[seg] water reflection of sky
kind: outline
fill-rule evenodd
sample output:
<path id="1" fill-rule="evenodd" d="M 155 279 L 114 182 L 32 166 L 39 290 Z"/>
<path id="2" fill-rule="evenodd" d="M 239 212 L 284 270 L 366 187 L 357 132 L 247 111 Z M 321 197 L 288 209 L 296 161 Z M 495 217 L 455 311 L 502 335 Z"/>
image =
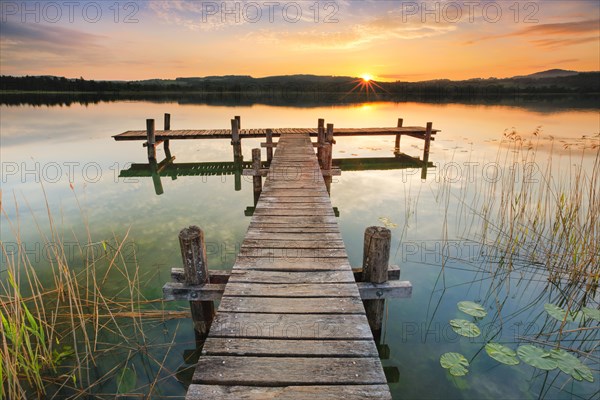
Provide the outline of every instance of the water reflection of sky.
<path id="1" fill-rule="evenodd" d="M 164 111 L 172 114 L 172 128 L 227 128 L 233 115 L 241 115 L 243 128 L 274 127 L 312 127 L 320 117 L 340 127 L 364 127 L 395 126 L 398 117 L 404 117 L 404 126 L 423 125 L 430 120 L 441 132 L 432 144 L 430 159 L 436 166 L 422 182 L 419 170 L 355 171 L 334 178 L 331 203 L 340 210 L 339 223 L 352 265 L 359 266 L 362 259 L 362 238 L 365 226 L 380 225 L 382 216 L 393 222 L 392 263 L 402 266 L 402 278 L 413 281 L 413 299 L 390 301 L 386 339 L 393 353 L 386 365 L 400 366 L 400 383 L 391 385 L 395 394 L 407 398 L 475 398 L 524 397 L 542 383 L 537 380 L 530 382 L 531 367 L 511 368 L 494 364 L 483 354 L 478 354 L 473 372 L 466 378 L 452 381 L 438 365 L 439 355 L 446 351 L 461 351 L 471 356 L 478 350 L 470 341 L 458 338 L 445 324 L 457 315 L 456 302 L 465 299 L 495 303 L 486 297 L 490 281 L 477 271 L 477 258 L 469 263 L 448 259 L 442 276 L 440 250 L 444 237 L 453 242 L 455 254 L 476 251 L 469 244 L 463 205 L 453 200 L 446 205 L 442 191 L 451 190 L 451 200 L 477 188 L 464 187 L 464 176 L 470 170 L 480 178 L 485 164 L 495 161 L 503 131 L 512 129 L 529 134 L 541 125 L 544 137 L 553 136 L 556 141 L 553 164 L 556 169 L 577 162 L 590 163 L 591 157 L 583 159 L 564 149 L 559 140 L 572 141 L 599 133 L 597 111 L 533 111 L 518 107 L 450 104 L 382 103 L 304 109 L 256 105 L 251 107 L 224 107 L 142 102 L 120 102 L 65 107 L 5 107 L 1 109 L 2 204 L 11 220 L 17 221 L 13 198 L 20 204 L 19 216 L 21 233 L 25 240 L 39 241 L 31 211 L 39 218 L 42 231 L 46 229 L 43 185 L 50 207 L 63 230 L 83 234 L 82 221 L 87 218 L 95 241 L 118 235 L 122 237 L 129 228 L 129 239 L 135 242 L 140 268 L 147 272 L 146 295 L 157 297 L 171 267 L 181 263 L 176 236 L 181 228 L 195 223 L 205 230 L 209 247 L 209 264 L 216 268 L 230 268 L 249 221 L 243 210 L 252 204 L 251 180 L 243 179 L 242 191 L 234 191 L 234 176 L 161 178 L 165 194 L 156 197 L 151 178 L 118 178 L 118 172 L 133 162 L 146 162 L 141 142 L 115 142 L 110 136 L 129 129 L 143 129 L 147 118 L 155 118 L 160 129 Z M 173 141 L 170 148 L 177 162 L 231 161 L 232 155 L 228 140 Z M 333 157 L 391 157 L 394 137 L 338 138 Z M 423 141 L 403 136 L 400 148 L 411 156 L 421 156 Z M 531 295 L 523 292 L 508 302 L 515 309 L 528 302 Z M 260 140 L 250 138 L 242 143 L 246 160 Z M 442 176 L 454 167 L 459 178 L 456 183 L 444 184 Z M 2 223 L 2 241 L 11 242 L 10 224 Z M 591 385 L 577 383 L 576 393 L 589 393 Z M 514 336 L 508 328 L 501 336 L 508 341 Z M 542 164 L 547 157 L 539 156 L 536 161 Z M 507 389 L 506 381 L 516 382 Z"/>

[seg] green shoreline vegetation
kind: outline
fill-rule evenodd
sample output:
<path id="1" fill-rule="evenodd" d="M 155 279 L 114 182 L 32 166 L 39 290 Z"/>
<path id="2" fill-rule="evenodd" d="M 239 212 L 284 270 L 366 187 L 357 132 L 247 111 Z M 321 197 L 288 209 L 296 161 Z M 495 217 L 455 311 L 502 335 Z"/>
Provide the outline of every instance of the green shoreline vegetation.
<path id="1" fill-rule="evenodd" d="M 0 90 L 2 94 L 17 93 L 141 93 L 253 93 L 264 94 L 286 92 L 311 93 L 383 93 L 393 95 L 411 94 L 428 95 L 460 95 L 469 96 L 535 94 L 600 94 L 600 72 L 582 72 L 559 70 L 550 70 L 530 75 L 499 79 L 495 78 L 455 81 L 444 79 L 416 82 L 365 82 L 361 78 L 338 76 L 292 75 L 257 78 L 237 75 L 167 79 L 153 79 L 142 81 L 104 81 L 86 80 L 82 77 L 75 79 L 51 76 L 0 76 Z"/>

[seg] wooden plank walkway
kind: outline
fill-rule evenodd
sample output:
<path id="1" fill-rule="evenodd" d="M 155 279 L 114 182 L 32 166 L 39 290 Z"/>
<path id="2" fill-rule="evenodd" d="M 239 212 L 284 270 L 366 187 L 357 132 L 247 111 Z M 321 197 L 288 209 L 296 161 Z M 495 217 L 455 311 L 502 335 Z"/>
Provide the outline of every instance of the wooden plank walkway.
<path id="1" fill-rule="evenodd" d="M 335 136 L 364 136 L 395 135 L 400 134 L 420 138 L 424 138 L 426 131 L 425 127 L 396 127 L 374 128 L 335 128 Z M 164 140 L 187 139 L 229 139 L 233 136 L 231 129 L 193 129 L 191 130 L 156 130 L 155 135 L 157 141 Z M 274 128 L 272 131 L 274 137 L 278 137 L 284 134 L 290 134 L 309 135 L 316 138 L 318 132 L 317 128 Z M 116 141 L 139 140 L 147 140 L 147 130 L 130 130 L 113 136 Z M 266 136 L 266 129 L 261 128 L 259 129 L 240 129 L 239 134 L 240 138 L 258 138 Z M 433 129 L 431 134 L 434 135 L 440 130 Z"/>
<path id="2" fill-rule="evenodd" d="M 201 399 L 231 400 L 246 399 L 392 399 L 383 370 L 326 188 L 308 132 L 289 134 L 282 133 L 259 201 L 237 258 L 197 366 L 186 398 L 190 400 Z M 300 170 L 292 176 L 276 172 L 296 169 Z"/>

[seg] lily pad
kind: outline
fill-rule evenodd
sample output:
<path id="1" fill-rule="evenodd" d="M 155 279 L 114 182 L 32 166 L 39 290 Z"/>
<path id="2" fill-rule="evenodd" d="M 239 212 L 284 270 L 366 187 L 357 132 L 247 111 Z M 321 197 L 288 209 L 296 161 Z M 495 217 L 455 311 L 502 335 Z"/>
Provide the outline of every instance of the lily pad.
<path id="1" fill-rule="evenodd" d="M 454 319 L 449 321 L 452 328 L 456 333 L 462 336 L 469 337 L 478 337 L 481 333 L 480 329 L 473 323 L 463 319 Z"/>
<path id="2" fill-rule="evenodd" d="M 544 308 L 549 315 L 555 319 L 561 322 L 565 320 L 565 315 L 566 317 L 566 321 L 572 323 L 573 319 L 572 315 L 568 314 L 567 315 L 567 311 L 555 305 L 550 303 L 545 303 Z"/>
<path id="3" fill-rule="evenodd" d="M 563 372 L 571 376 L 576 380 L 581 381 L 584 379 L 590 382 L 594 381 L 593 375 L 591 369 L 585 365 L 576 357 L 567 351 L 560 349 L 555 349 L 550 352 L 551 357 L 556 361 L 559 369 Z"/>
<path id="4" fill-rule="evenodd" d="M 536 368 L 544 370 L 552 370 L 557 368 L 557 363 L 555 359 L 551 357 L 551 353 L 541 348 L 535 346 L 529 345 L 522 345 L 517 349 L 517 353 L 520 359 L 524 362 Z"/>
<path id="5" fill-rule="evenodd" d="M 583 307 L 582 310 L 586 318 L 592 319 L 598 321 L 600 321 L 600 311 L 599 309 L 595 309 L 588 307 Z"/>
<path id="6" fill-rule="evenodd" d="M 469 301 L 462 301 L 457 304 L 459 310 L 467 314 L 477 318 L 482 318 L 486 316 L 487 312 L 484 307 L 477 303 Z"/>
<path id="7" fill-rule="evenodd" d="M 516 352 L 509 348 L 500 344 L 496 343 L 487 343 L 485 347 L 486 352 L 490 357 L 499 362 L 506 365 L 518 365 L 519 363 Z"/>
<path id="8" fill-rule="evenodd" d="M 443 354 L 440 358 L 440 363 L 443 368 L 448 369 L 450 374 L 454 376 L 465 376 L 468 372 L 469 362 L 462 354 L 453 352 L 449 352 Z"/>
<path id="9" fill-rule="evenodd" d="M 128 367 L 125 367 L 120 374 L 118 379 L 118 383 L 117 392 L 120 394 L 125 394 L 131 392 L 136 386 L 137 376 L 134 370 Z"/>

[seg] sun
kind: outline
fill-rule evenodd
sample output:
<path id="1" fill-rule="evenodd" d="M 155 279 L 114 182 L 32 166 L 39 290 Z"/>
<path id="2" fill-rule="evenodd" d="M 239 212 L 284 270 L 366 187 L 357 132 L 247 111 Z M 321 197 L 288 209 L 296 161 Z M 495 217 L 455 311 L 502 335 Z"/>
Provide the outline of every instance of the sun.
<path id="1" fill-rule="evenodd" d="M 364 73 L 358 78 L 354 79 L 351 83 L 355 85 L 352 89 L 351 88 L 347 94 L 357 91 L 359 92 L 364 91 L 368 96 L 371 91 L 374 95 L 376 93 L 376 89 L 383 91 L 387 91 L 375 81 L 373 75 Z"/>

